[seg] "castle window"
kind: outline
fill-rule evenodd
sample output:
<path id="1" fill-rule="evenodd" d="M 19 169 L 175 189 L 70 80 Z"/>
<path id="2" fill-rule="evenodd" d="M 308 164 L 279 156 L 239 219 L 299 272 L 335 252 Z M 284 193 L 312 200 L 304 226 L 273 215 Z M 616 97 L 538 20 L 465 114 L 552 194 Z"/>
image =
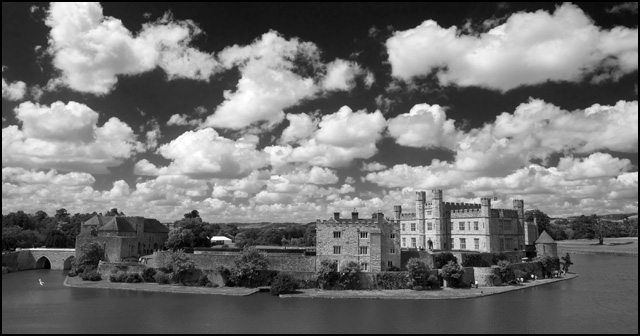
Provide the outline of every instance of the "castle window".
<path id="1" fill-rule="evenodd" d="M 364 255 L 368 254 L 368 246 L 360 246 L 359 249 L 359 253 L 360 255 Z"/>
<path id="2" fill-rule="evenodd" d="M 391 247 L 389 253 L 391 254 L 395 254 L 395 248 L 392 247 L 392 249 Z"/>
<path id="3" fill-rule="evenodd" d="M 403 237 L 402 240 L 402 246 L 405 247 L 406 245 L 406 238 Z"/>
<path id="4" fill-rule="evenodd" d="M 405 231 L 406 229 L 406 224 L 403 223 L 402 226 L 402 231 Z"/>
<path id="5" fill-rule="evenodd" d="M 393 262 L 392 261 L 388 261 L 388 268 L 394 267 L 393 266 Z"/>
<path id="6" fill-rule="evenodd" d="M 474 238 L 474 247 L 477 251 L 478 250 L 480 249 L 479 238 Z"/>
<path id="7" fill-rule="evenodd" d="M 337 255 L 341 254 L 341 246 L 333 246 L 333 254 L 337 254 Z"/>
<path id="8" fill-rule="evenodd" d="M 415 223 L 411 223 L 411 231 L 416 231 L 416 224 Z"/>
<path id="9" fill-rule="evenodd" d="M 452 238 L 450 239 L 451 249 L 454 249 L 454 238 Z"/>
<path id="10" fill-rule="evenodd" d="M 362 271 L 368 271 L 368 263 L 364 262 L 361 265 Z"/>
<path id="11" fill-rule="evenodd" d="M 459 230 L 464 231 L 465 229 L 464 222 L 459 222 Z"/>
<path id="12" fill-rule="evenodd" d="M 427 222 L 427 230 L 431 231 L 432 229 L 433 231 L 433 223 L 431 222 Z"/>
<path id="13" fill-rule="evenodd" d="M 368 232 L 360 232 L 360 238 L 363 239 L 367 239 L 368 237 Z"/>
<path id="14" fill-rule="evenodd" d="M 391 233 L 390 235 L 390 239 L 395 239 L 396 238 L 396 234 L 395 233 Z"/>
<path id="15" fill-rule="evenodd" d="M 428 216 L 432 216 L 432 211 L 427 211 L 426 214 Z"/>
<path id="16" fill-rule="evenodd" d="M 341 238 L 341 231 L 334 231 L 333 233 L 333 237 L 336 238 Z"/>
<path id="17" fill-rule="evenodd" d="M 460 238 L 460 249 L 466 249 L 466 239 L 464 238 Z"/>
<path id="18" fill-rule="evenodd" d="M 476 221 L 474 223 L 474 230 L 477 230 L 475 231 L 479 230 L 479 223 L 480 222 Z"/>
<path id="19" fill-rule="evenodd" d="M 511 221 L 509 220 L 503 220 L 502 222 L 501 220 L 502 227 L 502 231 L 505 232 L 510 232 L 511 230 Z"/>
<path id="20" fill-rule="evenodd" d="M 411 246 L 412 248 L 416 248 L 417 247 L 416 244 L 416 238 L 411 238 Z"/>

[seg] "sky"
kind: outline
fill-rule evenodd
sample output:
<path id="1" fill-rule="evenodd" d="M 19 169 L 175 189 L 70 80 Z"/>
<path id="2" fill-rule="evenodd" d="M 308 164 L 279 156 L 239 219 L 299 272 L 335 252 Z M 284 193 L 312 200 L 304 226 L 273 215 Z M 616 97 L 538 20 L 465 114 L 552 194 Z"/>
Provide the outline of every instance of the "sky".
<path id="1" fill-rule="evenodd" d="M 2 213 L 43 210 L 52 215 L 62 207 L 71 213 L 104 212 L 114 207 L 128 215 L 148 217 L 171 223 L 195 208 L 207 222 L 306 222 L 329 218 L 334 211 L 346 216 L 355 209 L 364 217 L 379 210 L 391 216 L 394 204 L 415 212 L 415 191 L 443 189 L 445 201 L 479 203 L 480 197 L 493 197 L 494 208 L 512 208 L 512 199 L 524 199 L 525 209 L 538 209 L 552 216 L 638 212 L 638 3 L 270 3 L 20 3 L 2 3 Z"/>

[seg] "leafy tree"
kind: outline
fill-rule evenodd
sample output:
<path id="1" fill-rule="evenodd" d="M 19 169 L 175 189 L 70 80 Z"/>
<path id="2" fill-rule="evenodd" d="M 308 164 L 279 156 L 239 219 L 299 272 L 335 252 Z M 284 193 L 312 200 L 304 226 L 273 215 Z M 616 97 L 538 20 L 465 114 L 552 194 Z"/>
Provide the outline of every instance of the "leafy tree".
<path id="1" fill-rule="evenodd" d="M 338 281 L 340 276 L 337 270 L 337 261 L 325 259 L 321 261 L 320 266 L 317 273 L 317 280 L 318 286 L 322 289 L 329 289 L 333 288 Z"/>
<path id="2" fill-rule="evenodd" d="M 160 269 L 161 269 L 167 273 L 171 273 L 171 278 L 174 283 L 180 283 L 185 284 L 185 280 L 191 272 L 195 270 L 195 264 L 183 250 L 178 250 L 170 253 L 168 258 L 160 265 Z"/>
<path id="3" fill-rule="evenodd" d="M 429 268 L 427 264 L 422 260 L 418 258 L 410 258 L 407 262 L 406 267 L 410 274 L 413 281 L 413 285 L 417 285 L 422 286 L 426 284 L 427 276 L 428 276 Z"/>
<path id="4" fill-rule="evenodd" d="M 537 224 L 539 234 L 546 230 L 549 231 L 549 226 L 551 221 L 549 216 L 543 212 L 537 209 L 531 210 L 526 211 L 524 215 L 526 221 L 531 221 L 535 220 Z"/>
<path id="5" fill-rule="evenodd" d="M 357 262 L 353 261 L 348 261 L 342 268 L 340 276 L 340 287 L 343 289 L 360 289 L 360 277 L 361 269 Z"/>
<path id="6" fill-rule="evenodd" d="M 458 264 L 452 260 L 445 265 L 440 269 L 439 273 L 443 278 L 449 282 L 449 287 L 457 287 L 461 285 L 462 276 L 464 272 L 464 268 L 463 268 Z"/>
<path id="7" fill-rule="evenodd" d="M 210 237 L 211 237 L 217 234 L 219 230 L 219 224 L 211 224 L 202 221 L 201 217 L 194 217 L 192 218 L 184 218 L 174 223 L 176 228 L 182 228 L 187 229 L 191 231 L 193 235 L 193 241 L 191 247 L 210 247 L 211 245 Z"/>
<path id="8" fill-rule="evenodd" d="M 69 246 L 68 239 L 65 233 L 61 231 L 57 230 L 54 230 L 48 233 L 46 240 L 45 238 L 45 245 L 46 247 L 57 248 L 65 248 Z"/>
<path id="9" fill-rule="evenodd" d="M 434 265 L 436 269 L 440 269 L 441 268 L 449 262 L 452 261 L 456 263 L 457 263 L 457 259 L 452 253 L 448 252 L 440 252 L 442 253 L 437 253 L 434 258 Z"/>
<path id="10" fill-rule="evenodd" d="M 505 283 L 512 279 L 513 275 L 513 273 L 511 267 L 511 263 L 507 260 L 499 260 L 497 264 L 500 274 L 502 282 Z"/>
<path id="11" fill-rule="evenodd" d="M 17 248 L 26 248 L 37 247 L 41 245 L 41 240 L 38 235 L 36 231 L 30 230 L 24 230 L 17 226 L 2 227 L 2 246 L 3 250 L 11 250 Z"/>
<path id="12" fill-rule="evenodd" d="M 199 212 L 196 210 L 191 210 L 193 211 L 184 214 L 184 218 L 191 219 L 196 218 L 200 218 Z"/>
<path id="13" fill-rule="evenodd" d="M 592 232 L 593 231 L 594 235 L 598 237 L 599 241 L 598 245 L 603 245 L 605 230 L 604 221 L 596 215 L 595 214 L 591 216 L 593 225 L 591 227 Z"/>
<path id="14" fill-rule="evenodd" d="M 291 293 L 295 291 L 298 287 L 297 281 L 290 274 L 280 272 L 273 281 L 270 287 L 270 291 L 273 295 L 278 296 L 276 295 L 282 294 Z"/>
<path id="15" fill-rule="evenodd" d="M 269 263 L 265 255 L 253 247 L 245 247 L 241 255 L 234 260 L 235 268 L 231 272 L 231 277 L 236 284 L 240 284 L 245 283 L 251 286 L 259 279 L 259 271 L 267 269 Z"/>
<path id="16" fill-rule="evenodd" d="M 571 260 L 569 252 L 568 254 L 567 252 L 565 256 L 561 258 L 562 262 L 562 268 L 564 272 L 568 272 L 569 271 L 569 267 L 574 263 Z"/>
<path id="17" fill-rule="evenodd" d="M 304 240 L 305 246 L 316 246 L 316 225 L 314 224 L 308 224 L 306 227 L 304 235 Z"/>
<path id="18" fill-rule="evenodd" d="M 189 247 L 195 247 L 195 237 L 192 230 L 183 227 L 179 227 L 173 229 L 169 232 L 168 239 L 166 243 L 167 248 L 171 249 L 175 251 L 179 249 L 183 249 Z"/>
<path id="19" fill-rule="evenodd" d="M 35 228 L 34 223 L 28 215 L 22 211 L 17 211 L 16 213 L 12 212 L 5 216 L 3 216 L 2 226 L 4 227 L 15 226 L 19 227 L 25 230 L 31 230 Z"/>
<path id="20" fill-rule="evenodd" d="M 78 274 L 88 271 L 96 269 L 98 265 L 100 260 L 102 260 L 104 255 L 104 251 L 100 245 L 96 242 L 84 243 L 80 248 L 80 255 L 74 259 L 72 267 L 71 273 Z"/>

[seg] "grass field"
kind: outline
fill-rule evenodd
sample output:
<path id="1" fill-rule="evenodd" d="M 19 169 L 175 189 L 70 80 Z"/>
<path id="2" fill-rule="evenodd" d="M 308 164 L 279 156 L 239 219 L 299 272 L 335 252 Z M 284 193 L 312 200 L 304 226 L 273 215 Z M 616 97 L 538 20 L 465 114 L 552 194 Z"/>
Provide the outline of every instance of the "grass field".
<path id="1" fill-rule="evenodd" d="M 585 239 L 571 240 L 557 241 L 559 255 L 567 252 L 574 253 L 595 253 L 618 254 L 638 255 L 638 237 L 627 237 L 625 238 L 604 238 L 604 245 L 598 245 L 598 240 L 596 239 L 589 240 Z"/>

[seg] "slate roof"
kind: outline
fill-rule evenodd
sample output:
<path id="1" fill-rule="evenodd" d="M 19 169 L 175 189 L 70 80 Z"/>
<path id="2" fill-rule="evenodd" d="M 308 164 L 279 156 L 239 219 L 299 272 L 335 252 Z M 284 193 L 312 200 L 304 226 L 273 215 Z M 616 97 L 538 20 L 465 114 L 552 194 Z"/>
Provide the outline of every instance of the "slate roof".
<path id="1" fill-rule="evenodd" d="M 534 244 L 557 244 L 556 241 L 545 231 L 542 232 L 539 237 L 535 242 Z"/>
<path id="2" fill-rule="evenodd" d="M 164 225 L 159 222 L 159 221 L 155 219 L 145 218 L 144 221 L 144 232 L 153 233 L 169 233 L 170 230 Z"/>
<path id="3" fill-rule="evenodd" d="M 137 232 L 133 225 L 126 220 L 126 217 L 103 216 L 104 225 L 98 228 L 98 231 L 108 231 L 129 232 Z"/>
<path id="4" fill-rule="evenodd" d="M 98 231 L 134 232 L 136 232 L 136 227 L 135 223 L 140 217 L 107 216 L 95 215 L 81 225 L 84 226 L 96 226 Z M 147 218 L 143 218 L 144 232 L 151 233 L 168 233 L 170 230 L 156 219 Z"/>

